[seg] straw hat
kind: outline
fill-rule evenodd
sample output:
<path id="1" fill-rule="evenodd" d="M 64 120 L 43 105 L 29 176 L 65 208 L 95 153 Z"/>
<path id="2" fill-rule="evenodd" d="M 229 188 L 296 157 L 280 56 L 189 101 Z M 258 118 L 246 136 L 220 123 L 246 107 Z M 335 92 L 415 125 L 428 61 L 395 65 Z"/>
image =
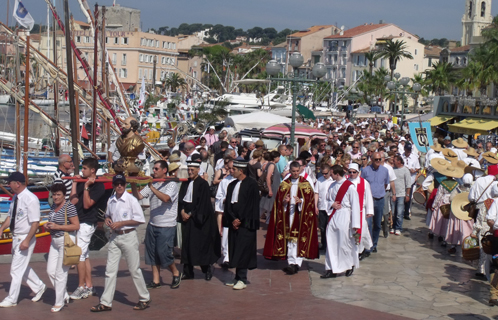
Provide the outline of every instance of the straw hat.
<path id="1" fill-rule="evenodd" d="M 458 157 L 456 153 L 453 150 L 445 148 L 442 152 L 446 159 L 450 161 L 453 161 L 458 159 Z"/>
<path id="2" fill-rule="evenodd" d="M 462 220 L 467 221 L 472 219 L 473 218 L 469 217 L 468 212 L 464 210 L 464 208 L 469 202 L 468 198 L 469 194 L 469 192 L 463 192 L 458 194 L 453 198 L 453 199 L 451 203 L 451 210 L 454 216 L 459 219 Z"/>
<path id="3" fill-rule="evenodd" d="M 170 163 L 173 162 L 178 162 L 180 161 L 180 157 L 176 154 L 172 154 L 169 158 L 170 159 L 168 159 Z"/>
<path id="4" fill-rule="evenodd" d="M 467 166 L 467 165 L 463 160 L 459 160 L 454 163 L 454 165 L 455 163 L 457 167 L 463 169 L 464 171 Z"/>
<path id="5" fill-rule="evenodd" d="M 483 153 L 482 156 L 488 163 L 493 164 L 498 164 L 498 158 L 496 154 L 491 152 L 485 152 L 487 153 Z"/>
<path id="6" fill-rule="evenodd" d="M 441 145 L 437 143 L 432 146 L 430 148 L 437 152 L 441 152 L 443 149 Z"/>
<path id="7" fill-rule="evenodd" d="M 450 162 L 444 159 L 439 158 L 435 158 L 431 160 L 430 164 L 435 170 L 439 172 L 445 168 L 451 165 Z"/>
<path id="8" fill-rule="evenodd" d="M 478 157 L 479 155 L 475 150 L 474 148 L 470 147 L 468 149 L 464 150 L 464 154 L 465 153 L 469 156 Z"/>
<path id="9" fill-rule="evenodd" d="M 464 174 L 464 169 L 460 167 L 456 166 L 448 166 L 441 168 L 441 170 L 438 170 L 439 173 L 448 177 L 457 178 L 462 178 Z"/>
<path id="10" fill-rule="evenodd" d="M 172 172 L 178 169 L 179 167 L 180 169 L 180 167 L 179 163 L 175 162 L 174 163 L 170 163 L 168 167 L 168 172 Z"/>
<path id="11" fill-rule="evenodd" d="M 461 138 L 459 138 L 452 141 L 453 146 L 457 147 L 458 148 L 466 148 L 468 147 L 468 143 L 464 140 Z"/>

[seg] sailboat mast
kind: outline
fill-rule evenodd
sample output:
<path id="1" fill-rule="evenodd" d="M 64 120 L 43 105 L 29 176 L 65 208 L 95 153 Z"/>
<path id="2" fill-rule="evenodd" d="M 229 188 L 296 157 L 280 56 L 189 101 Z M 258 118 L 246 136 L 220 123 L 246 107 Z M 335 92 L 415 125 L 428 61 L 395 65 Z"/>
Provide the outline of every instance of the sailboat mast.
<path id="1" fill-rule="evenodd" d="M 97 92 L 98 88 L 97 87 L 98 81 L 97 77 L 98 77 L 97 71 L 98 71 L 98 16 L 98 4 L 95 4 L 94 18 L 94 32 L 95 30 L 94 39 L 94 69 L 93 67 L 94 75 L 93 97 L 92 116 L 92 131 L 91 135 L 92 139 L 92 151 L 96 153 L 96 140 L 97 118 Z"/>
<path id="2" fill-rule="evenodd" d="M 106 38 L 105 21 L 105 17 L 106 7 L 102 5 L 101 12 L 102 16 L 101 29 L 101 48 L 102 52 L 101 63 L 101 68 L 103 88 L 105 96 L 109 97 L 108 88 L 107 63 L 106 58 Z M 106 143 L 102 142 L 102 152 L 105 152 L 110 146 L 110 126 L 108 122 L 108 117 L 102 119 L 102 134 L 106 134 Z"/>
<path id="3" fill-rule="evenodd" d="M 16 163 L 16 171 L 20 171 L 21 149 L 21 139 L 20 116 L 20 103 L 16 100 L 15 116 L 16 120 L 16 141 L 15 145 Z M 19 55 L 20 55 L 19 48 L 19 33 L 16 29 L 15 44 L 16 48 L 15 55 L 15 86 L 18 87 L 19 77 L 19 70 L 20 66 Z"/>
<path id="4" fill-rule="evenodd" d="M 28 133 L 29 125 L 29 100 L 30 84 L 29 75 L 30 69 L 29 71 L 30 65 L 30 36 L 28 31 L 27 36 L 26 44 L 25 69 L 25 95 L 24 118 L 24 139 L 23 162 L 23 172 L 25 176 L 26 184 L 28 186 L 28 153 L 29 131 Z"/>
<path id="5" fill-rule="evenodd" d="M 73 79 L 73 65 L 71 48 L 70 43 L 71 43 L 71 39 L 69 19 L 69 15 L 68 0 L 64 0 L 64 7 L 65 19 L 66 31 L 65 35 L 67 68 L 69 96 L 70 111 L 71 127 L 71 136 L 72 140 L 71 145 L 73 149 L 72 152 L 72 156 L 74 165 L 79 169 L 78 137 L 79 127 L 75 127 L 78 123 L 78 116 L 74 101 L 75 93 Z"/>
<path id="6" fill-rule="evenodd" d="M 57 122 L 59 121 L 58 103 L 59 97 L 59 82 L 56 76 L 53 87 L 54 97 L 54 116 Z M 54 58 L 53 56 L 53 62 L 56 67 L 58 63 L 57 52 L 57 31 L 56 33 L 57 28 L 55 18 L 52 22 L 53 33 L 53 37 L 52 41 Z M 60 131 L 57 126 L 55 129 L 55 142 L 54 151 L 57 158 L 60 154 Z"/>

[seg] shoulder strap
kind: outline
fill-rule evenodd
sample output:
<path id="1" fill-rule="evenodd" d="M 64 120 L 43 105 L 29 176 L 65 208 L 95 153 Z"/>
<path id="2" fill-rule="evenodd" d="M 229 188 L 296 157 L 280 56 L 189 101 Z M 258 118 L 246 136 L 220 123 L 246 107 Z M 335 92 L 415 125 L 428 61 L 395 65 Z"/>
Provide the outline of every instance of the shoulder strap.
<path id="1" fill-rule="evenodd" d="M 481 198 L 487 190 L 491 185 L 492 183 L 493 185 L 494 179 L 484 190 L 480 196 L 477 200 L 476 203 L 478 203 Z"/>

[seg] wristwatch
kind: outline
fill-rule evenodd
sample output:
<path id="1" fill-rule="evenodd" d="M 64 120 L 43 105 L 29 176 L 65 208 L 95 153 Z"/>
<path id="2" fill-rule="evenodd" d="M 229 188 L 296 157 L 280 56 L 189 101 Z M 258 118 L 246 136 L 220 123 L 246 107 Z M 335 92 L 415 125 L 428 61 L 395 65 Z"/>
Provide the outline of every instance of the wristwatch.
<path id="1" fill-rule="evenodd" d="M 88 187 L 83 190 L 90 191 L 90 188 Z"/>

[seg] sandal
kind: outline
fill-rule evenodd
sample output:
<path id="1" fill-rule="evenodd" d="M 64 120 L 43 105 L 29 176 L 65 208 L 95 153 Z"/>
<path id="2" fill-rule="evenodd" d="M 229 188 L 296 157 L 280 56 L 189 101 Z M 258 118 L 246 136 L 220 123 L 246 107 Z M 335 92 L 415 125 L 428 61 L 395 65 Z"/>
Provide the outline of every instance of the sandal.
<path id="1" fill-rule="evenodd" d="M 151 301 L 151 300 L 147 301 L 139 301 L 136 306 L 134 306 L 133 310 L 144 310 L 150 305 Z"/>
<path id="2" fill-rule="evenodd" d="M 102 304 L 99 304 L 95 306 L 90 309 L 91 312 L 95 312 L 110 311 L 112 310 L 112 307 L 109 307 Z"/>

